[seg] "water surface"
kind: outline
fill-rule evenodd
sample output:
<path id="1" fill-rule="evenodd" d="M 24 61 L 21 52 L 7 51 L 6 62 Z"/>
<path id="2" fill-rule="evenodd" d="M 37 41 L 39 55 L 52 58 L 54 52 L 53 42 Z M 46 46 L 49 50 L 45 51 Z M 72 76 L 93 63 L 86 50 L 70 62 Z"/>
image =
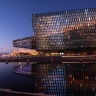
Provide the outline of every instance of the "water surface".
<path id="1" fill-rule="evenodd" d="M 35 88 L 34 90 L 35 83 L 35 79 L 34 78 L 30 76 L 29 78 L 29 76 L 19 75 L 18 75 L 13 72 L 14 68 L 14 67 L 26 64 L 24 63 L 25 64 L 19 63 L 8 63 L 8 64 L 0 62 L 0 88 L 5 88 L 14 90 L 18 91 L 33 92 L 34 92 Z"/>
<path id="2" fill-rule="evenodd" d="M 28 64 L 28 65 L 25 63 L 10 63 L 6 64 L 4 63 L 0 63 L 0 88 L 4 88 L 11 89 L 16 91 L 35 92 L 42 92 L 46 94 L 49 94 L 59 96 L 96 96 L 96 65 L 95 63 L 85 64 L 78 63 L 78 64 L 61 63 L 55 64 L 56 63 L 40 64 L 41 63 L 33 64 Z M 14 69 L 19 73 L 14 73 Z M 19 75 L 21 74 L 26 74 L 24 75 Z M 28 77 L 27 75 L 28 72 Z M 19 67 L 16 67 L 17 66 Z"/>

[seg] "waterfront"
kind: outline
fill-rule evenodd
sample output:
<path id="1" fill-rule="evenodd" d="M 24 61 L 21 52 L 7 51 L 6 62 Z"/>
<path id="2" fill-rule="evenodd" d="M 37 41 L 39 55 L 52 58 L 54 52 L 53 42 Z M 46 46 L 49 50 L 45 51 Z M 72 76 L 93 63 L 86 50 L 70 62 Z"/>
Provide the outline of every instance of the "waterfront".
<path id="1" fill-rule="evenodd" d="M 65 63 L 57 63 L 59 64 L 53 63 L 54 64 L 50 63 L 52 64 L 37 64 L 37 69 L 36 78 L 37 76 L 36 80 L 38 92 L 41 91 L 42 93 L 42 91 L 47 94 L 52 94 L 53 96 L 53 94 L 57 96 L 96 96 L 96 64 L 91 64 L 93 63 L 87 64 L 76 63 L 78 64 L 70 63 L 72 64 L 67 63 L 63 64 Z"/>
<path id="2" fill-rule="evenodd" d="M 28 92 L 33 92 L 36 90 L 34 89 L 35 83 L 35 79 L 32 77 L 20 75 L 14 74 L 13 70 L 14 68 L 14 67 L 22 65 L 25 65 L 27 63 L 17 63 L 17 62 L 15 63 L 11 62 L 13 63 L 9 63 L 7 64 L 3 62 L 0 62 L 0 88 L 10 89 L 15 91 Z"/>
<path id="3" fill-rule="evenodd" d="M 7 64 L 2 62 L 0 62 L 0 88 L 10 89 L 16 91 L 24 92 L 37 93 L 43 93 L 51 95 L 62 96 L 96 96 L 96 65 L 95 61 L 94 63 L 83 64 L 83 63 L 48 63 L 31 63 L 27 64 L 27 62 L 19 62 L 14 63 L 12 62 Z"/>

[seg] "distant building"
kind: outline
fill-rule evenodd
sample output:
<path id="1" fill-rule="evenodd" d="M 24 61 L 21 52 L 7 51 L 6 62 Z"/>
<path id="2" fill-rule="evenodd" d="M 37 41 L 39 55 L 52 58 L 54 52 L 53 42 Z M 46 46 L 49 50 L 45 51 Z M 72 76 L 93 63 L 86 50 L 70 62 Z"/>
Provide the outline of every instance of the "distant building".
<path id="1" fill-rule="evenodd" d="M 32 21 L 35 37 L 36 35 L 36 50 L 43 51 L 49 51 L 53 52 L 53 51 L 57 52 L 74 51 L 84 51 L 88 50 L 88 51 L 92 49 L 92 50 L 96 48 L 96 8 L 85 8 L 87 9 L 70 10 L 66 11 L 54 12 L 45 13 L 37 14 L 33 14 L 32 17 Z"/>

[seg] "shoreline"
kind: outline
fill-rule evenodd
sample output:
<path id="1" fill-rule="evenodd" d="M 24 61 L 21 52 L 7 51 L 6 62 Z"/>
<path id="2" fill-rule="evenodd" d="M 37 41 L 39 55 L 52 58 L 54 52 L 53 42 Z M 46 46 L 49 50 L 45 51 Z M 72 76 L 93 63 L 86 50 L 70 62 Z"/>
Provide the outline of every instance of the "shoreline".
<path id="1" fill-rule="evenodd" d="M 31 62 L 44 63 L 53 63 L 51 62 L 56 63 L 73 63 L 71 62 L 76 63 L 76 62 L 79 63 L 88 63 L 86 62 L 91 63 L 95 63 L 96 61 L 96 56 L 45 56 L 47 57 L 43 56 L 42 57 L 38 57 L 26 58 L 12 58 L 2 59 L 1 57 L 0 62 L 7 62 L 5 63 L 12 62 L 27 62 L 27 63 Z"/>

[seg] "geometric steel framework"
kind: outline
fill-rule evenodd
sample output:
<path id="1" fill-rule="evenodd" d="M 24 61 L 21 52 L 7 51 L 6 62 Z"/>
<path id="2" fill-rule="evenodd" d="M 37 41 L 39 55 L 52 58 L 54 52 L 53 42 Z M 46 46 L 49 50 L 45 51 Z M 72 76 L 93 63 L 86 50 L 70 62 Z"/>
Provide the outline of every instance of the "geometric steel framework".
<path id="1" fill-rule="evenodd" d="M 96 47 L 96 8 L 87 8 L 87 9 L 69 10 L 68 11 L 52 12 L 47 13 L 35 14 L 32 15 L 32 22 L 34 33 L 36 37 L 36 50 L 45 51 L 56 51 L 73 50 L 84 50 L 95 49 Z"/>
<path id="2" fill-rule="evenodd" d="M 35 43 L 36 39 L 35 41 L 35 36 L 31 36 L 29 37 L 23 38 L 21 39 L 13 40 L 13 45 L 14 47 L 23 48 L 36 49 L 36 41 Z"/>

